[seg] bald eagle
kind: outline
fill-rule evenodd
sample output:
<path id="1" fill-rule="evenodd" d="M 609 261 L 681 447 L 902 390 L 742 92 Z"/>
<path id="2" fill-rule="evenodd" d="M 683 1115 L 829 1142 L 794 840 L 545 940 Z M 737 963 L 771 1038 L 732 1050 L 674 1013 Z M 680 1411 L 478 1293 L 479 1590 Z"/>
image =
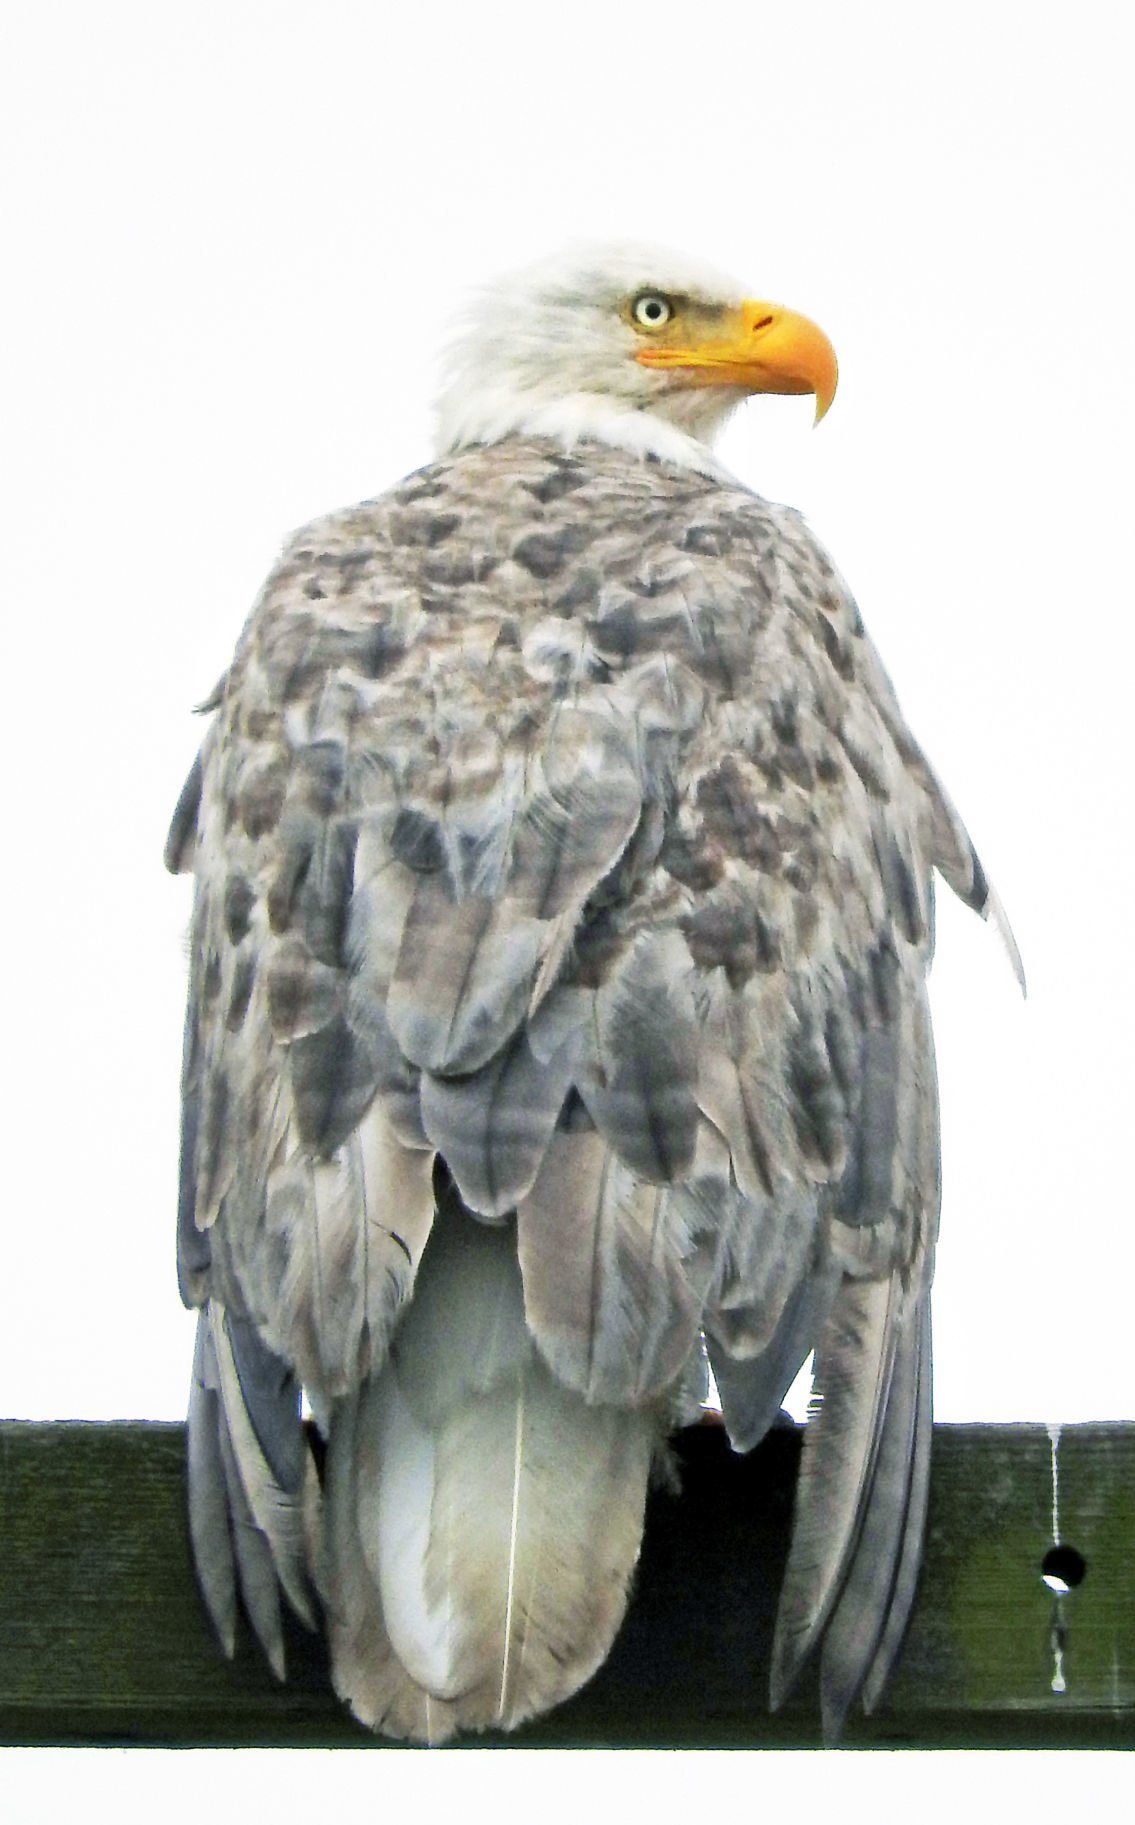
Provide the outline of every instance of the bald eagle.
<path id="1" fill-rule="evenodd" d="M 774 1705 L 818 1646 L 825 1730 L 836 1735 L 853 1701 L 877 1702 L 912 1606 L 923 1534 L 931 1421 L 930 1288 L 939 1202 L 938 1124 L 927 992 L 934 871 L 983 916 L 998 910 L 969 838 L 909 732 L 849 592 L 799 516 L 738 485 L 712 454 L 714 432 L 750 393 L 809 393 L 822 415 L 837 386 L 832 345 L 811 321 L 653 249 L 573 253 L 500 283 L 477 300 L 446 371 L 437 460 L 383 496 L 314 522 L 289 542 L 244 628 L 170 831 L 167 863 L 196 876 L 184 1062 L 178 1268 L 183 1299 L 200 1311 L 188 1431 L 191 1532 L 199 1580 L 223 1647 L 232 1653 L 239 1597 L 276 1673 L 284 1673 L 281 1600 L 328 1635 L 335 1687 L 363 1724 L 394 1737 L 438 1743 L 458 1731 L 513 1727 L 571 1695 L 606 1658 L 628 1601 L 652 1463 L 703 1395 L 708 1358 L 735 1449 L 756 1446 L 813 1349 L 817 1375 L 772 1657 Z M 300 1414 L 303 1394 L 326 1445 L 318 1476 Z"/>

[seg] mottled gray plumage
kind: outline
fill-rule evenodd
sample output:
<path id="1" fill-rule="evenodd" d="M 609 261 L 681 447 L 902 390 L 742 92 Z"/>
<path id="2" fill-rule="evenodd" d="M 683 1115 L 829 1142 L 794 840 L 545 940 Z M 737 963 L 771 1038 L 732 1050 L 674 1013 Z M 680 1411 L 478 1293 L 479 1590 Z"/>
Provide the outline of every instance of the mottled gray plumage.
<path id="1" fill-rule="evenodd" d="M 650 1456 L 697 1391 L 705 1342 L 737 1446 L 755 1445 L 813 1347 L 822 1404 L 808 1434 L 774 1655 L 775 1701 L 819 1642 L 828 1733 L 858 1695 L 877 1701 L 912 1599 L 924 1511 L 930 1415 L 929 1294 L 938 1211 L 937 1116 L 924 979 L 931 946 L 933 870 L 983 914 L 990 892 L 965 833 L 911 738 L 849 594 L 800 518 L 712 475 L 594 443 L 515 436 L 445 457 L 380 499 L 315 522 L 290 543 L 246 625 L 171 834 L 170 862 L 197 874 L 185 1064 L 180 1263 L 184 1296 L 203 1310 L 190 1425 L 194 1545 L 206 1599 L 231 1650 L 237 1586 L 274 1666 L 282 1668 L 277 1586 L 308 1620 L 319 1588 L 339 1690 L 369 1726 L 425 1740 L 530 1716 L 570 1693 L 603 1659 L 619 1623 L 638 1551 Z M 299 1423 L 300 1383 L 329 1442 L 321 1497 Z"/>

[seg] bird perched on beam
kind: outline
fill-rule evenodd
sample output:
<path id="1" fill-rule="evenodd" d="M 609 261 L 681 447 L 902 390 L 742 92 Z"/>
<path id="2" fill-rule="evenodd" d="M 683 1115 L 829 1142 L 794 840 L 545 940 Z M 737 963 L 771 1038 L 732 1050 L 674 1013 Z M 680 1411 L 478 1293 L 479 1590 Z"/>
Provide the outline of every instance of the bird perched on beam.
<path id="1" fill-rule="evenodd" d="M 483 294 L 453 352 L 440 405 L 440 456 L 386 495 L 308 525 L 285 549 L 207 706 L 216 714 L 173 819 L 167 861 L 196 875 L 184 1065 L 179 1257 L 182 1296 L 200 1312 L 189 1427 L 190 1519 L 200 1585 L 224 1646 L 232 1652 L 239 1596 L 271 1663 L 283 1676 L 282 1600 L 329 1637 L 335 1686 L 362 1722 L 393 1737 L 438 1742 L 459 1731 L 513 1727 L 571 1695 L 606 1658 L 629 1598 L 652 1462 L 700 1398 L 708 1355 L 734 1447 L 754 1447 L 811 1351 L 817 1375 L 773 1654 L 774 1704 L 818 1647 L 825 1729 L 836 1735 L 853 1701 L 877 1702 L 913 1601 L 925 1512 L 931 1416 L 929 1297 L 939 1200 L 938 1126 L 927 992 L 934 871 L 985 917 L 997 906 L 967 835 L 913 739 L 847 589 L 799 516 L 740 487 L 712 456 L 713 434 L 747 394 L 812 393 L 822 416 L 837 387 L 833 348 L 810 321 L 655 250 L 617 248 L 551 261 Z M 301 1420 L 301 1389 L 327 1445 L 317 1477 Z"/>

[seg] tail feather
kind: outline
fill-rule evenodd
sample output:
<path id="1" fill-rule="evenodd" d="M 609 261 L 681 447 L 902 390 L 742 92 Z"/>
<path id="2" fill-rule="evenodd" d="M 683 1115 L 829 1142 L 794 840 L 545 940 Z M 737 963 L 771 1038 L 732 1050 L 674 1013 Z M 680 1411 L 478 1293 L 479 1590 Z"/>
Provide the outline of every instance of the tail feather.
<path id="1" fill-rule="evenodd" d="M 426 1692 L 410 1675 L 392 1648 L 378 1586 L 365 1559 L 359 1505 L 358 1465 L 360 1440 L 359 1397 L 353 1396 L 336 1404 L 329 1435 L 325 1474 L 322 1541 L 318 1570 L 331 1654 L 332 1679 L 337 1693 L 366 1727 L 398 1739 L 440 1744 L 454 1734 L 457 1727 L 452 1706 Z"/>
<path id="2" fill-rule="evenodd" d="M 559 1386 L 541 1364 L 533 1360 L 516 1388 L 472 1401 L 454 1417 L 439 1442 L 437 1492 L 426 1570 L 427 1589 L 447 1590 L 462 1630 L 457 1666 L 462 1685 L 458 1711 L 465 1727 L 509 1727 L 560 1702 L 585 1682 L 605 1659 L 625 1610 L 629 1582 L 639 1551 L 655 1426 L 649 1416 L 589 1407 L 579 1396 Z M 466 1490 L 469 1462 L 477 1464 L 473 1490 Z"/>
<path id="3" fill-rule="evenodd" d="M 654 1411 L 627 1412 L 593 1405 L 553 1380 L 526 1334 L 514 1237 L 452 1208 L 436 1224 L 396 1354 L 356 1401 L 339 1402 L 333 1414 L 327 1470 L 326 1567 L 337 1684 L 362 1720 L 389 1734 L 436 1741 L 458 1729 L 509 1728 L 571 1695 L 604 1660 L 623 1614 L 640 1543 L 649 1466 L 662 1423 Z"/>

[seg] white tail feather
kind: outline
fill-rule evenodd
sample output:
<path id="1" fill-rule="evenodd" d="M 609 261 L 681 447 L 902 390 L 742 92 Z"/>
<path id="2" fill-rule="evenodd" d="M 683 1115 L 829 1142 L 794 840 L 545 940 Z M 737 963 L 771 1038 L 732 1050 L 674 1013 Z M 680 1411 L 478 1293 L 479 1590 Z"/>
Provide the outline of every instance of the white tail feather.
<path id="1" fill-rule="evenodd" d="M 557 1383 L 538 1358 L 525 1330 L 514 1237 L 456 1213 L 440 1219 L 422 1266 L 419 1294 L 403 1319 L 398 1351 L 356 1404 L 338 1410 L 328 1464 L 327 1522 L 339 1566 L 366 1572 L 368 1612 L 379 1619 L 388 1652 L 370 1652 L 369 1666 L 352 1636 L 347 1677 L 336 1660 L 336 1676 L 358 1714 L 383 1729 L 423 1739 L 465 1728 L 509 1727 L 569 1696 L 603 1662 L 623 1614 L 631 1574 L 638 1555 L 651 1454 L 662 1425 L 656 1412 L 597 1407 Z M 444 1323 L 455 1308 L 457 1278 L 465 1303 L 459 1328 Z M 351 1499 L 332 1486 L 342 1473 L 355 1481 Z M 402 1672 L 401 1697 L 392 1696 L 392 1664 Z M 353 1427 L 350 1445 L 335 1438 L 342 1424 Z"/>
<path id="2" fill-rule="evenodd" d="M 512 1643 L 512 1632 L 520 1515 L 524 1441 L 525 1391 L 522 1382 L 516 1404 L 516 1434 L 514 1452 L 514 1471 L 508 1555 L 502 1671 L 498 1708 L 502 1718 L 506 1713 Z M 527 1634 L 521 1645 L 521 1661 L 527 1638 Z"/>

